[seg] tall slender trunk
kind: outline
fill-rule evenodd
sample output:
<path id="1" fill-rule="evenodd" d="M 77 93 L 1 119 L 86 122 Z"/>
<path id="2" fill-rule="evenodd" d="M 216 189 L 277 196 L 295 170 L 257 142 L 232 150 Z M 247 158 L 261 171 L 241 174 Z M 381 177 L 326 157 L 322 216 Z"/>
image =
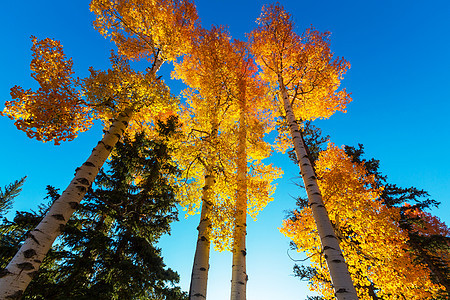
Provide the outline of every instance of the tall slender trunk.
<path id="1" fill-rule="evenodd" d="M 88 189 L 119 139 L 121 138 L 131 118 L 132 113 L 132 109 L 127 109 L 118 116 L 97 146 L 93 149 L 92 153 L 83 165 L 77 170 L 74 178 L 66 189 L 62 194 L 52 205 L 42 220 L 35 229 L 28 233 L 27 238 L 17 253 L 5 269 L 0 272 L 0 299 L 4 300 L 9 299 L 20 299 L 26 288 L 38 270 L 45 256 L 51 247 L 54 241 L 66 224 L 80 203 Z"/>
<path id="2" fill-rule="evenodd" d="M 333 288 L 335 292 L 335 295 L 338 300 L 353 300 L 358 299 L 348 268 L 339 245 L 339 242 L 334 231 L 322 198 L 318 185 L 314 170 L 312 166 L 305 147 L 303 137 L 294 114 L 281 74 L 278 74 L 278 81 L 286 115 L 296 154 L 298 159 L 298 163 L 307 193 L 308 199 L 318 231 L 327 265 L 329 270 Z"/>
<path id="3" fill-rule="evenodd" d="M 198 237 L 192 272 L 190 289 L 189 294 L 189 300 L 198 299 L 206 299 L 207 285 L 209 266 L 210 244 L 211 221 L 210 216 L 212 203 L 211 200 L 213 192 L 213 188 L 215 183 L 215 171 L 211 167 L 207 169 L 205 177 L 205 184 L 203 188 L 202 199 L 202 207 L 200 221 L 198 228 Z"/>
<path id="4" fill-rule="evenodd" d="M 246 300 L 246 288 L 248 277 L 246 271 L 246 235 L 247 197 L 247 153 L 246 149 L 247 131 L 245 119 L 245 109 L 246 105 L 244 96 L 241 105 L 238 136 L 237 163 L 237 180 L 236 201 L 235 224 L 233 246 L 231 293 L 230 300 Z"/>

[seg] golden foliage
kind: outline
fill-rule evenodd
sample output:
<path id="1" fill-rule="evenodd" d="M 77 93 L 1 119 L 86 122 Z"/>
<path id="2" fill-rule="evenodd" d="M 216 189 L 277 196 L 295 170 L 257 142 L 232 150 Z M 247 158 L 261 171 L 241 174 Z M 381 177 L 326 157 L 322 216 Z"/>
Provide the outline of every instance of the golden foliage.
<path id="1" fill-rule="evenodd" d="M 345 112 L 346 107 L 351 100 L 350 96 L 345 89 L 339 90 L 339 85 L 350 65 L 344 58 L 336 58 L 330 49 L 329 32 L 320 32 L 311 27 L 306 30 L 301 36 L 294 31 L 294 25 L 291 15 L 281 6 L 277 4 L 263 6 L 262 14 L 257 20 L 258 27 L 251 32 L 250 36 L 252 53 L 257 63 L 262 70 L 261 77 L 266 82 L 275 90 L 285 87 L 295 116 L 299 121 L 313 120 L 319 118 L 328 118 L 337 111 Z M 281 151 L 292 146 L 291 139 L 281 136 L 278 141 L 276 146 Z M 278 113 L 284 117 L 284 109 L 279 109 Z M 280 95 L 279 103 L 283 106 Z"/>
<path id="2" fill-rule="evenodd" d="M 82 100 L 76 89 L 79 85 L 79 80 L 73 78 L 72 59 L 66 59 L 60 42 L 48 38 L 38 41 L 36 37 L 32 37 L 32 45 L 33 58 L 31 62 L 32 77 L 38 82 L 40 87 L 37 91 L 25 90 L 19 86 L 14 86 L 11 90 L 12 101 L 6 101 L 5 108 L 1 114 L 6 116 L 15 121 L 16 127 L 26 133 L 29 137 L 46 142 L 53 141 L 57 145 L 62 141 L 74 139 L 81 132 L 88 130 L 92 124 L 92 118 L 90 114 L 90 109 Z"/>
<path id="3" fill-rule="evenodd" d="M 270 183 L 274 179 L 280 176 L 281 171 L 273 166 L 265 166 L 259 161 L 270 155 L 270 146 L 264 142 L 263 137 L 269 130 L 272 118 L 266 87 L 255 77 L 256 67 L 248 56 L 246 44 L 236 40 L 232 42 L 228 33 L 221 27 L 213 27 L 210 31 L 202 30 L 195 41 L 190 53 L 184 57 L 183 61 L 175 64 L 174 77 L 182 80 L 190 87 L 183 92 L 187 103 L 182 107 L 181 119 L 186 137 L 180 144 L 178 160 L 184 171 L 183 177 L 186 184 L 181 185 L 182 197 L 182 205 L 186 207 L 190 213 L 194 213 L 200 208 L 201 192 L 205 183 L 206 170 L 214 170 L 215 182 L 213 189 L 212 209 L 209 215 L 212 224 L 211 231 L 211 240 L 217 250 L 231 249 L 235 221 L 237 178 L 237 164 L 236 157 L 238 141 L 238 130 L 245 125 L 249 133 L 246 143 L 248 157 L 243 159 L 254 165 L 247 172 L 248 190 L 248 211 L 253 217 L 270 201 L 274 188 Z M 245 113 L 245 124 L 242 123 L 241 113 Z"/>
<path id="4" fill-rule="evenodd" d="M 139 59 L 143 58 L 153 61 L 160 58 L 164 61 L 171 61 L 187 52 L 190 47 L 190 40 L 195 31 L 197 26 L 198 18 L 195 6 L 191 0 L 134 0 L 128 1 L 120 0 L 116 1 L 104 0 L 92 0 L 90 6 L 90 10 L 96 14 L 96 19 L 94 22 L 94 26 L 101 34 L 115 42 L 119 50 L 119 54 L 127 56 L 130 59 Z"/>
<path id="5" fill-rule="evenodd" d="M 373 175 L 367 175 L 363 164 L 353 163 L 343 150 L 333 145 L 329 145 L 328 149 L 321 153 L 316 165 L 317 175 L 321 192 L 336 233 L 340 240 L 340 244 L 351 275 L 360 299 L 374 299 L 368 294 L 375 291 L 377 296 L 383 299 L 429 299 L 437 294 L 439 287 L 431 282 L 428 270 L 423 266 L 414 263 L 412 258 L 406 250 L 407 234 L 399 228 L 400 209 L 383 205 L 380 198 L 382 188 L 376 187 Z M 334 299 L 329 276 L 322 253 L 321 246 L 310 207 L 295 211 L 295 216 L 283 222 L 281 232 L 292 239 L 300 251 L 305 251 L 309 257 L 313 268 L 318 272 L 312 279 L 311 289 L 319 292 L 324 295 L 325 299 Z"/>
<path id="6" fill-rule="evenodd" d="M 139 72 L 132 70 L 126 58 L 112 53 L 110 60 L 113 68 L 103 71 L 97 71 L 90 67 L 90 76 L 83 80 L 83 94 L 87 99 L 90 104 L 95 110 L 96 118 L 101 119 L 104 123 L 105 128 L 109 128 L 111 122 L 115 117 L 120 112 L 131 108 L 134 112 L 126 133 L 132 137 L 135 133 L 145 131 L 150 139 L 154 133 L 152 129 L 158 119 L 164 120 L 169 116 L 175 114 L 177 110 L 178 100 L 171 95 L 169 89 L 162 80 L 156 79 L 154 72 Z"/>

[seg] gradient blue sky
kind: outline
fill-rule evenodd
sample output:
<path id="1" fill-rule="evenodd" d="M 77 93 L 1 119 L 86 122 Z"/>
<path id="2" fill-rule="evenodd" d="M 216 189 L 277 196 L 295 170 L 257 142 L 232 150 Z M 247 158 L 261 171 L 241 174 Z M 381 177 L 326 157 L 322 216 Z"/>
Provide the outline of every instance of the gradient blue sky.
<path id="1" fill-rule="evenodd" d="M 322 31 L 330 31 L 332 48 L 336 55 L 345 57 L 352 66 L 341 85 L 352 93 L 353 100 L 346 114 L 338 113 L 327 120 L 315 122 L 338 145 L 365 145 L 367 157 L 375 157 L 381 161 L 381 169 L 391 182 L 405 187 L 414 186 L 427 190 L 433 198 L 441 202 L 440 208 L 431 211 L 448 224 L 450 220 L 450 159 L 448 154 L 450 146 L 450 132 L 448 123 L 450 107 L 450 2 L 446 0 L 417 1 L 354 1 L 297 1 L 279 1 L 295 18 L 298 34 L 311 25 Z M 109 52 L 114 46 L 98 34 L 92 27 L 93 16 L 88 9 L 89 1 L 24 0 L 17 4 L 11 0 L 3 3 L 0 13 L 0 35 L 2 39 L 0 50 L 0 110 L 4 107 L 4 101 L 10 100 L 9 89 L 16 84 L 26 88 L 37 88 L 30 76 L 29 64 L 31 57 L 31 34 L 41 38 L 48 37 L 62 41 L 66 55 L 73 58 L 77 77 L 87 76 L 89 66 L 99 69 L 107 69 Z M 248 225 L 248 300 L 283 299 L 306 299 L 307 286 L 292 276 L 292 263 L 286 253 L 289 241 L 277 231 L 287 210 L 294 208 L 295 201 L 292 197 L 301 193 L 293 183 L 299 171 L 286 156 L 275 154 L 271 161 L 285 170 L 284 178 L 279 180 L 275 198 L 259 216 L 257 222 L 250 221 Z M 57 146 L 28 139 L 24 133 L 18 131 L 9 119 L 0 117 L 2 133 L 0 175 L 0 187 L 24 176 L 28 176 L 21 196 L 17 198 L 16 209 L 36 208 L 45 195 L 45 185 L 50 184 L 64 190 L 73 175 L 75 168 L 85 160 L 102 134 L 99 124 L 73 141 Z M 263 4 L 268 2 L 249 0 L 234 1 L 200 0 L 196 2 L 203 26 L 226 25 L 234 38 L 245 39 L 245 33 L 251 32 Z M 181 216 L 181 221 L 173 225 L 172 235 L 163 237 L 161 244 L 166 263 L 180 273 L 182 288 L 188 290 L 196 237 L 197 216 L 185 219 Z M 228 300 L 231 275 L 231 254 L 213 252 L 211 258 L 211 263 L 208 299 Z M 181 86 L 176 83 L 170 83 L 175 94 Z M 162 71 L 166 80 L 169 67 L 165 66 Z M 299 259 L 303 256 L 290 253 Z"/>

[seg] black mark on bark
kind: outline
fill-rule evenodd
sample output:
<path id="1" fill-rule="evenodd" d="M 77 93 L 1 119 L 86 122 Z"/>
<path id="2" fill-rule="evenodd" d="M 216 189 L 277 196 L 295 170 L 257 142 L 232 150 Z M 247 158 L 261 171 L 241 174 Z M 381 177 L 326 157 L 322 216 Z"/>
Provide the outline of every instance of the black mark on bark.
<path id="1" fill-rule="evenodd" d="M 78 182 L 84 185 L 90 185 L 90 181 L 85 178 L 78 178 L 77 181 Z"/>
<path id="2" fill-rule="evenodd" d="M 94 166 L 96 165 L 91 162 L 85 162 L 83 165 L 90 167 L 96 167 Z"/>
<path id="3" fill-rule="evenodd" d="M 38 271 L 35 271 L 27 273 L 28 276 L 32 278 L 36 277 L 34 276 L 37 275 Z"/>
<path id="4" fill-rule="evenodd" d="M 31 270 L 35 269 L 33 265 L 31 263 L 27 262 L 23 263 L 17 264 L 17 267 L 21 269 L 22 270 Z"/>
<path id="5" fill-rule="evenodd" d="M 15 300 L 20 300 L 22 296 L 23 292 L 24 291 L 21 290 L 17 291 L 13 294 L 6 296 L 6 299 Z"/>
<path id="6" fill-rule="evenodd" d="M 36 244 L 40 245 L 40 243 L 30 231 L 29 233 L 28 231 L 27 236 L 33 240 Z M 35 231 L 39 231 L 37 230 L 35 229 Z"/>
<path id="7" fill-rule="evenodd" d="M 60 221 L 65 221 L 65 219 L 63 215 L 61 214 L 56 214 L 52 215 L 52 217 Z"/>
<path id="8" fill-rule="evenodd" d="M 332 238 L 337 239 L 334 235 L 326 235 L 325 238 Z"/>
<path id="9" fill-rule="evenodd" d="M 80 193 L 85 193 L 87 191 L 86 187 L 82 186 L 76 186 L 76 187 Z"/>
<path id="10" fill-rule="evenodd" d="M 27 249 L 29 250 L 25 250 L 23 253 L 25 258 L 30 258 L 36 255 L 38 253 L 33 249 Z"/>

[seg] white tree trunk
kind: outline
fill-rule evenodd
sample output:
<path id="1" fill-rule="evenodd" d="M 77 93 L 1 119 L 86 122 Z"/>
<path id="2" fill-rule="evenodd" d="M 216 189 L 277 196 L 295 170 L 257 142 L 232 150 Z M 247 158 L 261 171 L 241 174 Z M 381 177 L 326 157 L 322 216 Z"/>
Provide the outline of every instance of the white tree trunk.
<path id="1" fill-rule="evenodd" d="M 314 171 L 307 153 L 304 143 L 303 138 L 296 119 L 285 87 L 281 75 L 278 75 L 278 81 L 286 115 L 290 130 L 301 173 L 307 193 L 308 199 L 318 231 L 322 247 L 329 271 L 335 295 L 338 300 L 356 300 L 358 297 L 340 247 L 322 198 Z"/>
<path id="2" fill-rule="evenodd" d="M 232 271 L 231 300 L 246 300 L 246 287 L 248 278 L 246 271 L 246 235 L 247 197 L 247 153 L 246 148 L 247 132 L 245 120 L 245 102 L 242 109 L 241 107 L 240 120 L 240 126 L 238 134 L 237 165 L 237 180 L 236 203 L 236 215 L 234 236 L 233 245 Z"/>
<path id="3" fill-rule="evenodd" d="M 74 178 L 66 189 L 58 199 L 54 202 L 45 216 L 35 229 L 28 233 L 27 238 L 17 253 L 5 269 L 0 272 L 0 300 L 13 299 L 20 299 L 26 288 L 38 270 L 45 256 L 51 247 L 54 241 L 60 233 L 78 206 L 114 147 L 123 134 L 130 120 L 132 114 L 132 110 L 126 110 L 114 121 L 109 129 L 105 134 L 103 138 L 93 150 L 92 153 L 83 165 L 77 169 Z"/>
<path id="4" fill-rule="evenodd" d="M 210 216 L 212 203 L 211 202 L 215 180 L 215 175 L 214 171 L 209 169 L 205 176 L 205 183 L 202 195 L 202 207 L 200 221 L 198 228 L 198 237 L 192 272 L 189 296 L 189 300 L 206 299 L 207 286 L 209 266 L 210 247 L 210 243 L 211 221 Z"/>

